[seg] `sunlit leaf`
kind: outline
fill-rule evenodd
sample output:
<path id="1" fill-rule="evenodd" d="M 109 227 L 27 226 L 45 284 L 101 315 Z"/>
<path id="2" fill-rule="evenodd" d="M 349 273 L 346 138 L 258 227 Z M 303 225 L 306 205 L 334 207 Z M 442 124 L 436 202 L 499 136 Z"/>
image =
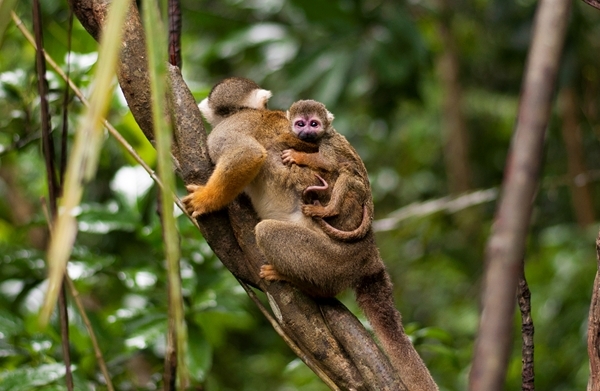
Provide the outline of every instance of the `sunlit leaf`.
<path id="1" fill-rule="evenodd" d="M 46 385 L 64 377 L 66 370 L 63 364 L 48 364 L 37 367 L 23 367 L 13 371 L 4 372 L 0 372 L 0 391 L 30 391 L 40 386 Z"/>

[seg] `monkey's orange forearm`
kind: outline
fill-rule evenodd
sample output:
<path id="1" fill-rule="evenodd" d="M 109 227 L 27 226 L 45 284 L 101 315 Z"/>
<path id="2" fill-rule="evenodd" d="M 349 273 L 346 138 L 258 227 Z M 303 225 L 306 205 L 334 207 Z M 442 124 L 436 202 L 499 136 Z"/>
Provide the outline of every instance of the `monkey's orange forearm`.
<path id="1" fill-rule="evenodd" d="M 194 217 L 219 210 L 223 208 L 235 199 L 256 176 L 259 172 L 266 158 L 266 153 L 256 154 L 245 154 L 246 159 L 239 159 L 239 153 L 231 157 L 226 154 L 220 157 L 214 171 L 205 186 L 188 186 L 188 190 L 193 191 L 182 200 L 186 205 L 188 210 Z"/>

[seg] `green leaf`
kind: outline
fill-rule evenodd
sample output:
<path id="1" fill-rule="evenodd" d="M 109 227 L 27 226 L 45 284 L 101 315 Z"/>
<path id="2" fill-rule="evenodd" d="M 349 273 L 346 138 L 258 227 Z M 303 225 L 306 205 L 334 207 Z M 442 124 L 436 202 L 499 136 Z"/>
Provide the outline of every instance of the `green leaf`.
<path id="1" fill-rule="evenodd" d="M 101 234 L 105 234 L 109 232 L 118 230 L 131 232 L 135 231 L 136 225 L 138 219 L 126 210 L 127 208 L 120 206 L 113 202 L 107 205 L 91 204 L 86 204 L 82 206 L 82 212 L 78 219 L 78 229 L 83 232 Z"/>
<path id="2" fill-rule="evenodd" d="M 7 28 L 11 20 L 11 12 L 15 5 L 17 1 L 15 0 L 0 0 L 0 48 L 2 47 L 3 39 Z"/>
<path id="3" fill-rule="evenodd" d="M 192 378 L 196 381 L 201 382 L 205 380 L 206 376 L 212 365 L 212 359 L 213 351 L 212 347 L 199 328 L 195 327 L 189 327 L 188 332 L 188 343 L 189 347 L 187 350 L 187 358 L 189 373 Z"/>
<path id="4" fill-rule="evenodd" d="M 23 323 L 21 319 L 14 315 L 4 310 L 0 310 L 0 338 L 8 338 L 18 334 L 22 332 L 23 328 Z"/>
<path id="5" fill-rule="evenodd" d="M 12 371 L 8 371 L 0 373 L 0 391 L 31 391 L 33 388 L 46 385 L 64 377 L 66 370 L 64 364 L 60 364 L 52 364 L 42 365 L 38 367 L 25 367 Z"/>

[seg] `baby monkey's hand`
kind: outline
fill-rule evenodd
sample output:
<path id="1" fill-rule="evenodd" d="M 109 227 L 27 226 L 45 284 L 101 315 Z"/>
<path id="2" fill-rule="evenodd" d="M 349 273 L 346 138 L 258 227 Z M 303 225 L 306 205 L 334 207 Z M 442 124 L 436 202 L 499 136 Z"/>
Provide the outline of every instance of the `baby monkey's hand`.
<path id="1" fill-rule="evenodd" d="M 281 155 L 282 161 L 284 164 L 288 165 L 297 164 L 297 158 L 298 152 L 292 149 L 288 149 L 283 151 Z"/>

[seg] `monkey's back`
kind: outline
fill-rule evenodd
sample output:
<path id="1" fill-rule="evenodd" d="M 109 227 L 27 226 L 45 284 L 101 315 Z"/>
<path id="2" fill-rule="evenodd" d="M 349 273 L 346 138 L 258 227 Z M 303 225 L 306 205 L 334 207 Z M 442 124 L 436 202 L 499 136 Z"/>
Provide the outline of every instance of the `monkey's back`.
<path id="1" fill-rule="evenodd" d="M 343 174 L 347 174 L 343 186 L 347 186 L 346 193 L 343 199 L 341 209 L 343 213 L 324 219 L 327 223 L 333 227 L 343 231 L 351 231 L 355 229 L 367 218 L 370 227 L 374 210 L 370 184 L 367 171 L 362 160 L 356 151 L 343 135 L 332 128 L 320 142 L 320 152 L 335 157 L 335 170 L 324 173 L 324 179 L 331 184 L 330 188 L 335 188 L 337 179 Z M 332 192 L 328 192 L 318 199 L 321 203 L 326 204 Z M 366 218 L 364 214 L 363 208 L 366 208 Z"/>

